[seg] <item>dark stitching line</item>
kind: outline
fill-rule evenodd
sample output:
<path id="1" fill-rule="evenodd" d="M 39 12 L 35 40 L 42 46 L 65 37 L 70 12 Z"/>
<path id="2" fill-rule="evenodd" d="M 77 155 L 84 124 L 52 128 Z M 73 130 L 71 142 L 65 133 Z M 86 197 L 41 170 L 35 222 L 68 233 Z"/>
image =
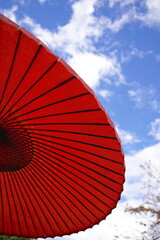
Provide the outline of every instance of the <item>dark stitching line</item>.
<path id="1" fill-rule="evenodd" d="M 5 86 L 3 90 L 2 96 L 0 100 L 0 104 L 1 104 L 6 90 L 8 84 L 12 71 L 16 56 L 20 42 L 22 33 L 20 30 L 18 37 L 14 53 L 10 69 L 8 75 L 8 77 L 7 77 Z"/>
<path id="2" fill-rule="evenodd" d="M 12 175 L 12 173 L 6 173 L 7 178 L 8 182 L 8 186 L 9 186 L 12 198 L 15 211 L 18 224 L 18 228 L 20 233 L 21 236 L 22 234 L 20 225 L 20 221 L 18 215 L 18 209 L 17 209 L 14 197 L 13 191 L 11 185 L 10 178 Z M 14 236 L 14 231 L 12 232 L 13 234 Z"/>
<path id="3" fill-rule="evenodd" d="M 1 225 L 2 223 L 2 235 L 4 232 L 4 208 L 3 199 L 2 184 L 3 174 L 0 174 L 0 200 L 1 204 L 2 218 Z"/>
<path id="4" fill-rule="evenodd" d="M 88 202 L 96 208 L 102 213 L 103 213 L 102 210 L 101 210 L 96 206 L 95 206 L 93 202 L 92 202 L 85 196 L 74 187 L 68 183 L 68 181 L 63 178 L 63 182 L 64 182 L 77 192 L 82 197 Z M 37 157 L 39 157 L 38 155 L 43 156 L 44 159 L 45 157 L 45 160 L 43 159 L 44 162 L 51 167 L 53 167 L 50 163 L 46 162 L 46 160 L 47 158 L 50 162 L 50 159 L 42 154 L 42 153 L 43 152 L 39 153 L 37 151 Z M 75 179 L 73 179 L 68 176 L 63 172 L 58 169 L 57 169 L 59 173 L 61 173 L 64 177 L 65 175 L 65 178 L 69 179 L 76 184 L 78 183 L 73 180 Z M 79 203 L 80 201 L 81 203 L 93 216 L 98 219 L 96 215 L 87 207 L 86 206 L 85 204 L 78 199 Z M 82 187 L 84 186 L 78 185 L 82 188 L 87 192 L 88 191 L 84 188 Z M 62 180 L 62 179 L 59 175 L 58 177 Z M 54 174 L 57 176 L 57 175 L 55 172 Z M 46 164 L 45 167 L 47 167 Z"/>
<path id="5" fill-rule="evenodd" d="M 55 102 L 49 104 L 38 108 L 28 112 L 22 114 L 6 121 L 5 120 L 5 124 L 7 122 L 9 122 L 25 115 L 29 114 L 33 112 L 35 112 L 39 110 L 43 110 L 41 109 L 46 108 L 60 103 L 74 99 L 80 97 L 90 94 L 89 92 L 82 94 L 68 98 Z"/>
<path id="6" fill-rule="evenodd" d="M 49 125 L 82 125 L 89 126 L 87 125 L 96 126 L 108 126 L 111 124 L 101 123 L 78 123 L 72 122 L 66 123 L 62 122 L 64 123 L 57 122 L 53 123 L 54 122 L 50 123 L 28 123 L 26 124 L 27 126 L 38 125 L 36 126 L 41 125 L 46 125 L 44 126 Z M 6 124 L 5 126 L 12 126 L 14 127 L 16 125 L 17 127 L 17 124 L 15 124 L 13 123 L 15 122 L 8 124 L 10 125 Z M 24 122 L 22 121 L 20 122 L 18 123 L 20 123 Z M 21 126 L 23 126 L 22 124 Z"/>
<path id="7" fill-rule="evenodd" d="M 38 80 L 34 82 L 22 96 L 14 103 L 10 109 L 11 110 L 24 96 L 38 83 L 51 69 L 56 65 L 57 61 L 57 59 L 55 62 L 51 64 L 51 65 L 42 75 Z M 14 114 L 16 111 L 16 110 L 12 112 L 7 116 L 7 118 Z"/>
<path id="8" fill-rule="evenodd" d="M 30 173 L 29 175 L 29 171 L 26 172 L 25 170 L 24 172 L 25 178 L 27 179 L 26 183 L 29 189 L 37 204 L 43 215 L 45 219 L 48 224 L 48 225 L 53 232 L 54 232 L 54 230 L 47 217 L 45 212 L 44 212 L 42 207 L 39 203 L 39 202 L 36 197 L 35 197 L 33 192 L 30 187 L 31 186 L 33 185 L 30 180 L 31 177 L 32 180 L 38 188 L 42 192 L 41 188 L 39 187 L 38 187 L 37 183 L 38 182 L 33 180 L 33 175 L 32 177 Z M 52 217 L 54 220 L 54 221 L 57 225 L 57 226 L 62 233 L 62 230 L 58 224 L 57 223 L 54 217 L 50 212 L 48 207 L 47 206 L 45 202 L 41 196 L 38 192 L 36 188 L 34 188 L 34 190 L 43 203 L 46 208 L 48 212 Z M 40 225 L 41 225 L 43 229 L 44 235 L 46 235 L 45 230 L 45 228 L 42 221 L 40 219 Z M 37 212 L 35 208 L 36 214 Z M 30 185 L 28 183 L 29 181 Z M 29 168 L 27 169 L 29 170 Z"/>
<path id="9" fill-rule="evenodd" d="M 77 192 L 77 190 L 72 187 L 67 181 L 63 180 L 63 184 L 61 183 L 56 179 L 56 180 L 66 191 L 70 193 L 73 197 L 74 198 L 79 202 L 80 202 L 82 206 L 88 210 L 91 214 L 92 215 L 94 215 L 93 212 L 92 212 L 87 208 L 86 207 L 69 189 L 66 189 L 66 187 L 64 187 L 64 182 Z M 91 223 L 92 223 L 90 219 L 85 215 L 84 215 L 83 211 L 81 211 L 75 204 L 75 206 L 87 220 Z M 41 154 L 39 157 L 37 154 L 37 157 L 43 161 L 45 160 L 43 159 Z M 53 173 L 46 165 L 46 170 L 47 168 L 49 172 L 50 171 L 53 175 Z M 56 175 L 61 181 L 62 179 L 57 175 L 54 171 L 54 175 Z M 37 158 L 36 160 L 35 158 L 36 162 L 38 162 Z M 52 175 L 49 176 L 52 177 Z M 78 194 L 80 194 L 79 191 Z M 96 216 L 97 220 L 98 220 L 98 219 Z M 55 177 L 54 180 L 55 182 Z"/>
<path id="10" fill-rule="evenodd" d="M 74 76 L 70 78 L 61 83 L 56 86 L 52 88 L 40 95 L 35 98 L 34 98 L 30 101 L 24 105 L 12 112 L 6 117 L 9 117 L 14 114 L 18 111 L 25 107 L 36 100 L 47 94 L 55 89 L 60 87 L 67 83 L 73 79 L 77 77 Z M 48 72 L 56 65 L 57 61 L 53 63 L 40 78 L 35 82 L 34 83 L 22 96 L 18 99 L 14 105 L 11 106 L 14 107 L 28 92 L 42 79 L 47 72 Z"/>
<path id="11" fill-rule="evenodd" d="M 80 152 L 84 152 L 85 153 L 90 154 L 97 157 L 111 161 L 116 163 L 119 164 L 123 165 L 123 163 L 112 160 L 107 158 L 94 153 L 86 151 L 82 149 L 77 148 L 63 144 L 62 144 L 55 142 L 40 138 L 36 137 L 36 139 L 38 139 L 48 142 L 53 143 L 57 145 L 63 146 L 69 148 L 80 151 Z"/>
<path id="12" fill-rule="evenodd" d="M 28 234 L 28 238 L 30 236 L 30 232 L 28 226 L 25 214 L 24 215 L 24 210 L 21 203 L 19 195 L 16 189 L 17 188 L 18 188 L 20 193 L 19 184 L 15 183 L 16 181 L 13 173 L 13 177 L 11 173 L 10 177 L 11 175 L 12 181 L 13 183 L 14 181 L 13 186 L 15 190 L 15 192 L 17 196 L 19 203 L 20 209 L 21 207 L 23 217 L 26 227 Z M 21 232 L 21 227 L 20 230 Z"/>
<path id="13" fill-rule="evenodd" d="M 58 139 L 67 141 L 74 142 L 82 144 L 91 146 L 104 149 L 117 152 L 122 152 L 120 150 L 116 149 L 114 149 L 98 145 L 86 142 L 84 142 L 76 140 L 66 138 L 51 136 L 52 135 L 47 135 L 38 133 L 32 132 L 32 135 L 45 136 L 46 137 Z"/>
<path id="14" fill-rule="evenodd" d="M 101 185 L 102 185 L 106 188 L 110 189 L 113 192 L 117 193 L 119 196 L 119 192 L 118 192 L 107 185 L 106 185 L 102 182 L 98 181 L 98 179 L 96 179 L 93 177 L 85 173 L 77 168 L 73 167 L 73 166 L 68 164 L 62 160 L 59 160 L 61 159 L 55 157 L 54 155 L 54 158 L 51 154 L 44 152 L 46 154 L 51 157 L 51 158 L 56 159 L 60 162 L 72 168 L 81 173 L 94 180 L 95 181 L 96 181 Z M 53 151 L 51 151 L 52 153 L 62 157 L 71 161 L 78 164 L 79 165 L 83 166 L 83 167 L 88 169 L 102 176 L 110 181 L 111 181 L 121 186 L 123 185 L 118 182 L 104 175 L 100 174 L 100 173 L 95 171 L 95 170 L 90 169 L 90 168 L 83 165 L 68 158 L 62 155 L 58 154 Z M 114 201 L 116 201 L 110 197 L 103 192 L 100 191 L 102 190 L 98 190 L 98 192 L 99 191 L 108 198 Z M 48 150 L 47 148 L 40 146 L 36 144 L 38 146 L 41 148 L 45 149 L 43 150 Z M 61 167 L 61 165 L 57 163 L 56 164 Z M 90 185 L 90 183 L 86 182 L 86 183 Z M 72 171 L 71 174 L 73 174 Z M 76 174 L 75 176 L 77 177 Z M 91 186 L 93 187 L 92 184 Z M 96 188 L 95 189 L 97 190 Z"/>
<path id="15" fill-rule="evenodd" d="M 35 54 L 28 67 L 23 75 L 23 76 L 17 86 L 12 93 L 9 99 L 3 108 L 1 112 L 2 113 L 5 108 L 14 95 L 17 90 L 23 81 L 30 69 L 39 53 L 42 47 L 42 45 L 40 45 L 37 50 Z M 2 120 L 6 114 L 10 111 L 11 111 L 12 107 L 9 109 L 8 109 L 2 117 Z"/>
<path id="16" fill-rule="evenodd" d="M 66 171 L 80 179 L 84 182 L 91 186 L 92 187 L 97 190 L 94 186 L 91 185 L 86 181 L 78 176 L 77 177 L 74 173 L 67 169 L 67 170 L 61 166 L 61 165 L 56 162 L 54 166 L 54 168 L 56 168 L 62 175 L 67 177 L 68 178 L 76 184 L 81 188 L 87 192 L 91 194 L 90 195 L 97 199 L 100 202 L 106 206 L 111 209 L 111 207 L 105 202 L 104 202 L 96 196 L 90 191 L 87 189 L 82 185 L 75 181 L 73 177 L 72 179 L 69 175 L 67 175 L 63 172 Z M 79 192 L 80 195 L 82 196 L 96 208 L 102 213 L 103 213 L 101 209 L 96 206 L 96 205 L 83 195 Z M 50 157 L 52 157 L 51 155 L 46 153 L 46 152 L 41 150 L 41 155 L 42 155 L 51 162 L 53 161 L 47 157 L 46 156 L 46 155 Z M 53 167 L 51 163 L 47 162 L 44 160 L 45 163 L 52 167 Z M 58 169 L 57 168 L 58 165 L 62 170 L 62 171 Z M 59 161 L 59 159 L 55 157 L 54 158 Z M 114 201 L 116 204 L 116 201 L 112 199 L 110 200 Z M 42 151 L 45 155 L 45 157 L 42 153 Z M 76 190 L 77 192 L 77 189 Z"/>
<path id="17" fill-rule="evenodd" d="M 99 172 L 95 171 L 97 170 L 90 169 L 90 168 L 86 166 L 81 163 L 77 162 L 72 159 L 60 154 L 55 152 L 51 150 L 49 150 L 51 153 L 52 151 L 52 153 L 65 158 L 66 159 L 70 160 L 70 161 L 79 165 L 94 172 L 99 175 L 117 184 L 122 186 L 123 185 L 118 182 L 104 175 Z M 54 147 L 52 147 L 49 145 L 41 143 L 41 142 L 36 141 L 34 142 L 39 144 L 38 145 L 36 144 L 38 147 L 39 145 L 40 144 L 46 147 L 50 147 L 54 149 Z M 119 192 L 118 192 L 104 184 L 100 182 L 100 184 L 101 184 L 113 191 L 119 194 Z M 88 162 L 91 163 L 93 162 L 86 160 L 87 164 Z M 39 146 L 42 148 L 45 148 L 41 146 Z M 109 171 L 110 171 L 110 169 L 106 169 Z M 115 172 L 113 171 L 111 170 L 111 172 Z M 95 165 L 97 165 L 96 162 Z M 122 175 L 121 175 L 122 177 L 124 176 Z M 96 180 L 98 181 L 97 178 Z M 102 167 L 103 169 L 103 166 Z"/>
<path id="18" fill-rule="evenodd" d="M 32 195 L 36 202 L 38 202 L 34 195 L 32 190 L 31 189 L 30 185 L 29 185 L 27 180 L 26 182 L 26 177 L 25 179 L 24 175 L 26 175 L 26 171 L 23 171 L 23 180 L 24 180 L 25 184 L 28 188 L 29 189 L 30 197 Z M 45 233 L 45 230 L 43 225 L 40 219 L 39 218 L 39 214 L 38 216 L 37 210 L 34 205 L 32 201 L 30 201 L 31 204 L 34 210 L 36 216 L 39 221 L 39 223 L 41 227 L 42 228 L 44 233 Z M 21 174 L 22 172 L 18 172 Z"/>
<path id="19" fill-rule="evenodd" d="M 101 135 L 92 134 L 88 133 L 77 132 L 67 131 L 58 130 L 46 129 L 39 129 L 41 128 L 37 129 L 35 128 L 32 130 L 39 131 L 46 131 L 50 132 L 63 133 L 68 133 L 77 135 L 81 135 L 95 137 L 103 138 L 108 139 L 117 140 L 117 138 L 116 137 L 112 137 Z"/>
<path id="20" fill-rule="evenodd" d="M 11 213 L 11 207 L 8 194 L 6 180 L 5 178 L 7 177 L 5 173 L 3 176 L 5 177 L 3 179 L 4 183 L 4 187 L 6 195 L 7 202 L 8 204 L 7 205 L 8 207 L 9 217 L 11 224 L 11 231 L 12 231 L 11 235 L 13 235 L 13 217 Z"/>
<path id="21" fill-rule="evenodd" d="M 49 199 L 47 195 L 47 194 L 44 193 L 42 188 L 40 187 L 43 186 L 43 187 L 47 192 L 50 196 L 50 193 L 45 187 L 43 184 L 43 180 L 41 183 L 42 184 L 38 186 L 37 181 L 34 181 L 34 179 L 38 179 L 34 177 L 35 173 L 35 171 L 34 173 L 32 169 L 33 169 L 33 165 L 28 168 L 30 172 L 31 171 L 33 173 L 32 178 L 32 179 L 36 184 L 36 185 L 43 195 L 45 195 L 46 198 L 53 208 L 61 220 L 69 231 L 71 232 L 71 230 L 64 220 L 63 219 L 61 215 L 60 215 L 58 211 L 54 206 L 53 204 Z M 53 220 L 57 225 L 59 227 L 57 222 L 56 221 L 56 220 L 53 215 L 50 211 L 45 202 L 45 200 L 44 202 L 42 198 L 41 198 L 43 202 L 46 207 L 46 208 L 51 216 L 52 216 Z M 62 206 L 60 206 L 56 199 L 55 200 L 54 196 L 52 196 L 52 200 L 53 198 L 54 200 L 57 204 L 62 210 Z M 34 165 L 34 171 L 36 170 L 36 168 Z M 63 233 L 62 229 L 60 229 L 61 233 Z M 43 179 L 44 181 L 44 176 L 42 177 Z M 51 228 L 53 227 L 50 224 Z M 40 178 L 39 181 L 41 181 Z M 38 193 L 37 194 L 40 196 Z M 64 209 L 63 210 L 64 212 Z M 67 216 L 68 218 L 68 215 Z"/>
<path id="22" fill-rule="evenodd" d="M 17 182 L 16 186 L 18 186 L 21 193 L 21 195 L 23 198 L 24 202 L 29 214 L 30 218 L 31 221 L 35 231 L 37 237 L 38 235 L 38 234 L 35 223 L 32 217 L 32 215 L 26 201 L 25 197 L 24 197 L 22 189 L 20 188 L 20 184 L 21 182 L 21 186 L 26 193 L 27 197 L 28 195 L 26 191 L 24 190 L 26 189 L 23 182 L 21 180 L 20 182 L 19 176 L 20 178 L 19 173 L 21 172 L 17 171 L 16 171 L 14 175 L 15 176 L 16 184 Z M 30 202 L 32 206 L 33 206 L 29 198 L 29 196 L 28 199 Z M 17 179 L 18 177 L 18 181 Z M 34 210 L 34 207 L 33 208 Z M 24 217 L 25 219 L 25 216 Z"/>
<path id="23" fill-rule="evenodd" d="M 92 162 L 92 161 L 85 158 L 81 157 L 77 155 L 66 151 L 52 146 L 45 143 L 40 142 L 36 140 L 33 140 L 38 143 L 49 147 L 59 151 L 67 154 L 80 159 L 86 162 L 88 162 L 94 165 L 104 169 L 108 171 L 112 172 L 118 175 L 123 176 L 123 174 L 121 174 L 104 166 L 99 164 L 96 162 Z M 110 159 L 106 159 L 109 160 L 110 162 Z M 66 155 L 65 158 L 67 158 Z"/>
<path id="24" fill-rule="evenodd" d="M 93 112 L 97 111 L 101 111 L 101 109 L 91 109 L 87 110 L 83 110 L 70 112 L 61 113 L 53 114 L 43 116 L 39 116 L 32 118 L 22 120 L 25 122 L 25 121 L 29 121 L 43 118 L 50 117 L 67 115 L 80 113 Z M 14 123 L 18 123 L 23 121 L 14 121 Z"/>
<path id="25" fill-rule="evenodd" d="M 114 159 L 106 158 L 106 157 L 95 154 L 92 153 L 84 150 L 72 147 L 67 145 L 61 144 L 51 141 L 45 139 L 37 138 L 35 139 L 38 139 L 43 140 L 48 142 L 63 146 L 76 150 L 87 153 L 92 155 L 106 160 L 112 162 L 119 164 L 124 165 L 124 163 L 113 160 Z M 86 159 L 82 157 L 80 157 L 76 155 L 66 151 L 59 149 L 58 149 L 54 147 L 54 148 L 58 150 L 66 153 L 77 157 L 86 161 L 88 159 Z M 28 134 L 32 135 L 34 133 L 32 132 Z M 118 174 L 118 173 L 113 171 L 113 172 Z M 108 170 L 107 168 L 104 169 Z M 22 133 L 21 130 L 20 133 Z M 93 161 L 92 163 L 94 164 Z"/>
<path id="26" fill-rule="evenodd" d="M 68 197 L 65 193 L 61 191 L 62 190 L 58 188 L 54 183 L 54 181 L 52 181 L 52 185 L 58 190 L 58 192 L 56 191 L 48 185 L 48 186 L 58 197 L 64 204 L 68 209 L 69 207 L 69 209 L 78 221 L 85 227 L 84 223 L 77 217 L 72 209 L 71 207 L 70 209 L 70 206 L 66 204 L 67 203 L 63 200 L 64 199 L 60 197 L 58 193 L 59 192 L 68 199 L 68 201 L 72 202 L 72 204 L 76 207 L 77 207 Z M 43 182 L 44 180 L 46 184 L 48 184 L 45 179 L 43 177 L 45 176 L 47 179 L 48 175 L 48 174 L 44 169 L 43 174 L 42 176 L 42 167 L 39 163 L 39 161 L 38 163 L 35 157 L 36 164 L 33 160 L 32 167 L 34 164 L 34 171 L 36 172 L 39 167 L 39 171 L 37 173 L 41 175 L 43 179 Z M 73 224 L 74 225 L 77 227 L 70 217 L 69 218 L 69 214 L 68 216 L 67 213 L 66 214 L 70 220 Z"/>
<path id="27" fill-rule="evenodd" d="M 117 172 L 111 169 L 107 168 L 106 167 L 91 161 L 85 158 L 81 157 L 78 156 L 69 152 L 62 150 L 58 148 L 54 147 L 53 146 L 42 143 L 35 140 L 34 141 L 45 145 L 49 147 L 53 148 L 57 150 L 68 154 L 77 158 L 79 158 L 85 161 L 86 162 L 88 162 L 99 167 L 111 172 L 112 172 L 120 176 L 123 176 L 123 174 Z M 23 134 L 26 133 L 30 135 L 32 135 L 32 133 L 28 133 L 27 129 L 21 128 L 22 129 L 17 128 L 13 128 L 17 130 L 17 133 Z M 110 137 L 109 137 L 105 136 L 101 136 L 89 134 L 89 135 L 89 136 L 98 137 L 96 136 L 100 137 L 104 137 L 104 138 L 106 137 L 107 139 L 109 138 L 110 140 Z M 105 157 L 106 160 L 111 161 L 117 163 L 117 162 L 111 159 L 107 158 L 107 160 Z M 46 129 L 32 129 L 35 130 L 39 130 L 46 131 L 44 130 Z M 80 133 L 78 133 L 78 134 L 87 135 L 88 135 L 88 134 Z M 55 132 L 53 131 L 55 130 L 45 130 L 47 131 L 51 131 Z M 69 131 L 65 132 L 65 133 L 74 133 L 72 132 L 67 132 Z M 65 131 L 55 131 L 56 132 L 63 132 Z M 116 140 L 118 139 L 116 138 L 112 138 Z M 76 133 L 77 135 L 77 131 Z"/>

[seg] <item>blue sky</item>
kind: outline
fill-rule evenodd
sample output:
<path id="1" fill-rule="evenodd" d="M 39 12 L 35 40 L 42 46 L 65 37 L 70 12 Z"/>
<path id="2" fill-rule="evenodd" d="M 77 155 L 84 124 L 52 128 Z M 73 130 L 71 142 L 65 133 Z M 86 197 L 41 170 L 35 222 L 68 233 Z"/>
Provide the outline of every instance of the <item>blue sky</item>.
<path id="1" fill-rule="evenodd" d="M 124 222 L 131 225 L 132 229 L 137 228 L 137 224 L 133 216 L 124 215 L 123 208 L 126 203 L 135 203 L 141 200 L 140 195 L 142 185 L 145 180 L 145 174 L 139 166 L 150 160 L 154 166 L 159 167 L 160 143 L 160 45 L 160 0 L 62 0 L 0 0 L 0 12 L 19 24 L 26 28 L 39 38 L 57 55 L 65 59 L 94 91 L 114 123 L 120 136 L 126 157 L 126 182 L 122 200 L 118 205 L 117 209 L 102 223 L 98 226 L 77 235 L 73 235 L 69 237 L 62 237 L 66 240 L 73 239 L 81 240 L 92 239 L 113 239 L 114 233 L 122 228 L 118 219 L 123 217 Z M 114 226 L 115 220 L 119 229 Z M 111 229 L 109 233 L 107 229 Z"/>

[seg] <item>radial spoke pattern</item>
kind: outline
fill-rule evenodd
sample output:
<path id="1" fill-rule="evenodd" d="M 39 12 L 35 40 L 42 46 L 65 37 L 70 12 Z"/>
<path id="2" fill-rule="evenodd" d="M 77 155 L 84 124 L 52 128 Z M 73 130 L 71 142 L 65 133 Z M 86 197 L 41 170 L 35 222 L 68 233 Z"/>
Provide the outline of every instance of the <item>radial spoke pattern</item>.
<path id="1" fill-rule="evenodd" d="M 115 208 L 123 189 L 124 177 L 124 159 L 120 143 L 111 120 L 98 101 L 92 91 L 63 60 L 52 53 L 32 35 L 1 15 L 0 20 L 0 87 L 0 187 L 0 234 L 30 237 L 48 237 L 61 236 L 89 228 L 103 220 Z"/>

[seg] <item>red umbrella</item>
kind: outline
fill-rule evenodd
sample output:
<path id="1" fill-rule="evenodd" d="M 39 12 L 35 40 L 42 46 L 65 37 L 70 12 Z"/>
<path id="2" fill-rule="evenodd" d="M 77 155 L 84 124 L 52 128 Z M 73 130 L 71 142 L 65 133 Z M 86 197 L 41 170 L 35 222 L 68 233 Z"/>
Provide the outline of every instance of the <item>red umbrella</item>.
<path id="1" fill-rule="evenodd" d="M 53 237 L 80 231 L 90 227 L 104 219 L 115 208 L 123 189 L 124 175 L 124 159 L 120 143 L 113 125 L 109 117 L 95 96 L 93 92 L 73 70 L 61 59 L 55 55 L 35 37 L 30 33 L 1 15 L 0 20 L 0 161 L 0 234 L 30 237 Z"/>

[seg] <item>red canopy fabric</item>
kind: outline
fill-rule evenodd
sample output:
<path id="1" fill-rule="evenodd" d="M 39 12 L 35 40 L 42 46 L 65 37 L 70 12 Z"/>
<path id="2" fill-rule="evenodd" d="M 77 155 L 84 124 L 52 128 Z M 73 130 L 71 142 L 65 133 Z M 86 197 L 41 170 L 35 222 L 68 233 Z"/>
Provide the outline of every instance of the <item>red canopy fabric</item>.
<path id="1" fill-rule="evenodd" d="M 109 117 L 95 96 L 93 92 L 73 70 L 61 59 L 55 55 L 43 44 L 30 33 L 1 15 L 0 20 L 0 234 L 30 237 L 51 237 L 74 233 L 89 228 L 103 220 L 115 208 L 123 189 L 124 177 L 124 158 L 121 146 L 114 127 Z"/>

